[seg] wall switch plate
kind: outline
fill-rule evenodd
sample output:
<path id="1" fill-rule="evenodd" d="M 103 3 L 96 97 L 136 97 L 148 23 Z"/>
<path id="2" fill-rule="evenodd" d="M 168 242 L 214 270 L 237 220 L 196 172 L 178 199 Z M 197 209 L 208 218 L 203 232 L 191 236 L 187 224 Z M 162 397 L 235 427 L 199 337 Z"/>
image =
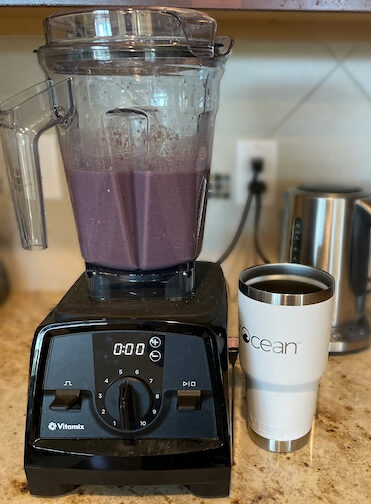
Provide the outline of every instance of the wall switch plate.
<path id="1" fill-rule="evenodd" d="M 209 183 L 208 198 L 226 199 L 230 198 L 231 194 L 231 177 L 229 173 L 210 173 Z"/>
<path id="2" fill-rule="evenodd" d="M 273 204 L 275 197 L 277 180 L 278 150 L 278 145 L 276 141 L 267 140 L 241 139 L 237 142 L 236 162 L 234 192 L 236 205 L 244 205 L 246 201 L 248 190 L 248 184 L 252 177 L 253 173 L 251 167 L 251 161 L 255 158 L 259 158 L 263 160 L 263 171 L 259 176 L 260 180 L 264 181 L 267 186 L 267 190 L 262 196 L 262 204 L 265 205 Z"/>

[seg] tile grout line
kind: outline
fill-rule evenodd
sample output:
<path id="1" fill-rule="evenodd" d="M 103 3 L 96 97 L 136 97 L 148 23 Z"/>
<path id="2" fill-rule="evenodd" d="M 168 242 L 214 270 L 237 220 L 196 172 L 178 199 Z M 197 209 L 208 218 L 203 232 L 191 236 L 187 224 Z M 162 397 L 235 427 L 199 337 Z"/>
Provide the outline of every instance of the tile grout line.
<path id="1" fill-rule="evenodd" d="M 314 85 L 312 89 L 290 110 L 288 112 L 277 124 L 270 129 L 266 135 L 264 135 L 264 139 L 271 138 L 283 124 L 309 99 L 327 80 L 338 68 L 347 68 L 342 65 L 351 55 L 357 49 L 357 45 L 353 47 L 345 57 L 340 61 L 327 45 L 324 41 L 323 46 L 327 48 L 328 51 L 334 59 L 336 64 L 330 71 L 326 73 L 324 77 Z M 368 100 L 371 101 L 371 100 L 368 96 Z"/>
<path id="2" fill-rule="evenodd" d="M 339 62 L 341 67 L 346 74 L 361 93 L 367 100 L 367 101 L 371 103 L 371 96 L 368 92 L 358 80 L 354 74 L 350 71 L 346 65 L 344 65 L 349 58 L 355 51 L 358 48 L 359 44 L 356 44 L 350 52 L 344 57 L 340 59 L 338 58 L 326 41 L 324 44 L 330 54 Z"/>

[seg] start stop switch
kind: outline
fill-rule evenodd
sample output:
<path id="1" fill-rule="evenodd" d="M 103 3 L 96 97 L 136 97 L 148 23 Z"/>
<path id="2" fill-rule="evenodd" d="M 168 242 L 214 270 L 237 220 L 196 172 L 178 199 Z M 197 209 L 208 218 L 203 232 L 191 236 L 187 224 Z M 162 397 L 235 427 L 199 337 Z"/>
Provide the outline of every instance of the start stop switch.
<path id="1" fill-rule="evenodd" d="M 201 390 L 177 390 L 177 410 L 196 410 L 200 409 L 201 405 Z"/>

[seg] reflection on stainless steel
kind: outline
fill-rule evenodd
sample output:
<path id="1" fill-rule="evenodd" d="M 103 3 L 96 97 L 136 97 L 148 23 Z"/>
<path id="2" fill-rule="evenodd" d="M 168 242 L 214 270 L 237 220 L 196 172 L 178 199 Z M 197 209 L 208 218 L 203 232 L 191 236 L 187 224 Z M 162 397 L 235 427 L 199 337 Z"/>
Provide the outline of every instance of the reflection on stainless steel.
<path id="1" fill-rule="evenodd" d="M 282 453 L 292 452 L 304 447 L 311 435 L 311 431 L 302 437 L 298 439 L 285 441 L 280 441 L 272 439 L 268 439 L 261 436 L 254 431 L 248 426 L 248 430 L 251 438 L 258 446 L 262 448 L 273 452 Z"/>
<path id="2" fill-rule="evenodd" d="M 365 193 L 359 187 L 331 186 L 301 186 L 287 191 L 284 217 L 280 260 L 304 264 L 316 267 L 331 273 L 336 281 L 333 323 L 333 336 L 330 345 L 330 352 L 339 353 L 360 350 L 367 347 L 369 343 L 370 329 L 364 313 L 367 285 L 371 215 L 371 196 Z"/>

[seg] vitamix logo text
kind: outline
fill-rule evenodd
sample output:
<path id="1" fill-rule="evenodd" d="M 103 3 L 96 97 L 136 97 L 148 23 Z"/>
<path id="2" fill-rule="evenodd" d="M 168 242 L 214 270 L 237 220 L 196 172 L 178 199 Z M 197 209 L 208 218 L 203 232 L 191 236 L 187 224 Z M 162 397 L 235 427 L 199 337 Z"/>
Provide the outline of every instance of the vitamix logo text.
<path id="1" fill-rule="evenodd" d="M 82 424 L 67 424 L 63 422 L 62 423 L 56 422 L 49 422 L 48 427 L 49 430 L 54 431 L 58 429 L 59 430 L 84 430 L 86 425 Z"/>
<path id="2" fill-rule="evenodd" d="M 296 355 L 298 351 L 298 342 L 290 341 L 291 342 L 276 341 L 272 341 L 266 338 L 260 338 L 256 335 L 251 335 L 246 327 L 242 327 L 240 330 L 240 334 L 243 339 L 245 343 L 250 344 L 254 349 L 259 350 L 266 352 L 272 352 L 276 354 Z"/>

